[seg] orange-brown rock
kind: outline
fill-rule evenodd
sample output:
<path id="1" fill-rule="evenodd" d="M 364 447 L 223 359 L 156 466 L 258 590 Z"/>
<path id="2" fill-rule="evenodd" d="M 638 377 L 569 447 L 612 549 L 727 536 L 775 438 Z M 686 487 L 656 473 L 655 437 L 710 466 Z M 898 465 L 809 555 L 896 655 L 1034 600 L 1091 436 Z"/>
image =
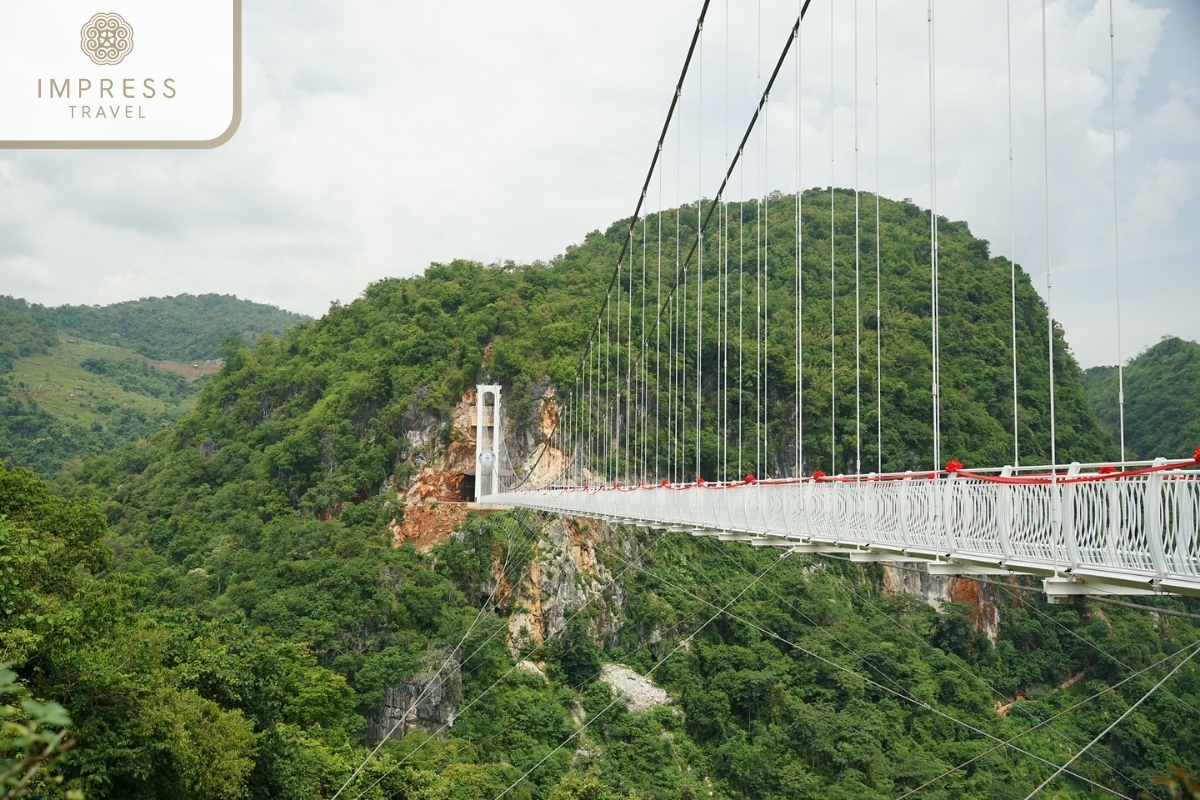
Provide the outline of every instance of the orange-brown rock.
<path id="1" fill-rule="evenodd" d="M 406 542 L 412 542 L 418 552 L 428 552 L 436 545 L 448 539 L 453 529 L 465 521 L 468 510 L 465 503 L 453 502 L 408 502 L 405 507 L 403 520 L 399 522 L 392 521 L 389 526 L 393 535 L 393 544 L 398 547 Z"/>
<path id="2" fill-rule="evenodd" d="M 950 585 L 950 598 L 952 602 L 969 602 L 973 610 L 971 616 L 974 627 L 978 630 L 982 630 L 988 633 L 990 638 L 995 638 L 992 632 L 998 630 L 999 614 L 996 604 L 983 596 L 979 582 L 975 580 L 966 578 L 959 578 L 952 581 Z"/>

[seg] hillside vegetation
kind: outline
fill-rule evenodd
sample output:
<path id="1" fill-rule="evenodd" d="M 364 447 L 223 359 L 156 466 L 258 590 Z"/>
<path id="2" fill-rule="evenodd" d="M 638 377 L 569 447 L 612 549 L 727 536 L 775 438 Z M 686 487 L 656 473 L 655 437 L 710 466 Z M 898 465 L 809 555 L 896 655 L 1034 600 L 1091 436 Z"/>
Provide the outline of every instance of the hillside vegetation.
<path id="1" fill-rule="evenodd" d="M 173 424 L 193 403 L 199 380 L 220 368 L 219 349 L 224 338 L 237 337 L 250 342 L 262 331 L 277 331 L 306 318 L 268 306 L 219 295 L 182 296 L 171 298 L 154 298 L 102 307 L 82 306 L 44 307 L 9 297 L 0 297 L 0 460 L 11 466 L 25 466 L 44 476 L 54 476 L 65 462 L 119 450 Z"/>
<path id="2" fill-rule="evenodd" d="M 64 332 L 86 339 L 125 348 L 153 359 L 183 362 L 201 361 L 216 358 L 225 339 L 236 336 L 252 343 L 257 335 L 266 332 L 278 335 L 291 326 L 307 321 L 309 317 L 229 295 L 208 294 L 198 295 L 181 294 L 173 297 L 146 298 L 103 306 L 67 305 L 41 310 L 47 319 Z"/>
<path id="3" fill-rule="evenodd" d="M 1130 458 L 1183 458 L 1191 454 L 1200 442 L 1200 344 L 1175 337 L 1165 337 L 1128 363 L 1124 370 L 1125 392 L 1125 428 L 1127 452 Z M 1090 406 L 1114 438 L 1119 438 L 1118 376 L 1116 367 L 1101 366 L 1087 369 L 1082 378 Z"/>
<path id="4" fill-rule="evenodd" d="M 448 446 L 452 406 L 478 381 L 501 381 L 512 417 L 530 418 L 548 384 L 569 385 L 625 232 L 620 222 L 547 263 L 488 266 L 462 261 L 433 265 L 420 277 L 381 281 L 319 320 L 246 345 L 227 340 L 221 370 L 200 389 L 195 406 L 176 424 L 134 447 L 73 464 L 58 481 L 59 500 L 22 470 L 0 474 L 12 528 L 0 546 L 26 560 L 10 591 L 24 593 L 0 621 L 0 634 L 20 680 L 39 697 L 59 701 L 72 716 L 78 745 L 57 763 L 69 786 L 97 797 L 330 798 L 369 753 L 368 721 L 378 718 L 385 694 L 458 657 L 461 699 L 443 739 L 415 730 L 381 748 L 343 798 L 497 798 L 596 800 L 623 798 L 894 798 L 974 755 L 983 758 L 922 793 L 935 798 L 1020 798 L 1051 772 L 1044 763 L 992 746 L 978 731 L 1005 739 L 1200 638 L 1195 621 L 1086 602 L 1054 608 L 1016 586 L 996 588 L 1001 627 L 995 644 L 976 628 L 973 607 L 953 604 L 941 615 L 912 597 L 884 595 L 876 569 L 649 531 L 601 530 L 593 546 L 600 589 L 546 646 L 508 642 L 510 615 L 532 620 L 526 588 L 551 549 L 546 519 L 514 512 L 475 517 L 427 554 L 393 543 L 391 525 L 405 515 L 403 492 L 428 456 L 412 438 L 428 431 Z M 962 222 L 942 227 L 947 453 L 970 463 L 1001 463 L 1011 454 L 1007 261 L 993 258 Z M 909 203 L 884 202 L 884 468 L 929 467 L 928 214 Z M 1129 797 L 1174 764 L 1200 763 L 1200 676 L 1191 667 L 1142 706 L 1077 770 Z M 804 279 L 813 299 L 806 311 L 806 412 L 815 423 L 808 452 L 828 452 L 827 359 L 828 218 L 806 211 Z M 1022 445 L 1031 458 L 1047 451 L 1045 309 L 1023 272 L 1019 275 Z M 1084 710 L 1017 740 L 1022 748 L 1060 765 L 1150 687 L 1136 678 Z M 1059 452 L 1082 460 L 1109 456 L 1113 444 L 1087 406 L 1074 360 L 1058 342 Z M 785 236 L 771 242 L 772 404 L 788 407 L 794 250 Z M 674 705 L 633 712 L 596 677 L 605 662 L 627 663 L 669 691 Z M 851 272 L 836 286 L 839 319 L 853 319 Z M 789 230 L 790 198 L 771 199 L 772 230 Z M 1075 778 L 1054 784 L 1062 799 L 1100 796 Z M 752 247 L 755 203 L 733 208 Z M 839 189 L 839 231 L 853 226 L 852 205 Z M 662 218 L 665 248 L 674 247 L 674 211 Z M 852 347 L 853 328 L 838 328 L 838 354 Z M 773 460 L 787 464 L 786 434 L 779 432 Z M 805 206 L 828 208 L 829 192 L 813 191 Z M 540 663 L 545 676 L 514 667 L 518 658 Z M 839 426 L 840 448 L 852 447 L 854 430 Z M 1150 599 L 1178 611 L 1192 607 L 1183 600 Z M 838 246 L 839 269 L 854 260 Z"/>

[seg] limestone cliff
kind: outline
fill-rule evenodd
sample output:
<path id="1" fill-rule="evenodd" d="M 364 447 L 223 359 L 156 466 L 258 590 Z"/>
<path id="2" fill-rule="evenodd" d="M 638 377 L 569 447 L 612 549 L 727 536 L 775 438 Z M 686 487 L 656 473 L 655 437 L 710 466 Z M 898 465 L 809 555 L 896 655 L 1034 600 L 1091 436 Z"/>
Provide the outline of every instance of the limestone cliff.
<path id="1" fill-rule="evenodd" d="M 966 602 L 972 606 L 972 621 L 977 629 L 982 631 L 994 644 L 999 631 L 1000 611 L 1004 594 L 999 587 L 968 578 L 930 575 L 924 568 L 923 562 L 906 562 L 893 565 L 883 564 L 883 590 L 892 593 L 904 593 L 917 596 L 939 611 L 945 603 Z"/>

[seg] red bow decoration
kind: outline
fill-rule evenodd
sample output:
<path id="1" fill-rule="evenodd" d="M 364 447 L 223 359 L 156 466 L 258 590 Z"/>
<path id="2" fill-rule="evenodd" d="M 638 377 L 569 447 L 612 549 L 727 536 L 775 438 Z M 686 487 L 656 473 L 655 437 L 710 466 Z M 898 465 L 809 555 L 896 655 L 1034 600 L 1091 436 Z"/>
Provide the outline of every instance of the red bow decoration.
<path id="1" fill-rule="evenodd" d="M 1098 474 L 1112 474 L 1116 472 L 1116 466 L 1106 465 L 1098 468 Z"/>
<path id="2" fill-rule="evenodd" d="M 963 465 L 960 461 L 952 459 L 946 463 L 945 471 L 952 474 L 957 472 L 963 468 Z"/>
<path id="3" fill-rule="evenodd" d="M 698 477 L 696 481 L 696 485 L 698 486 L 702 486 L 706 485 L 706 480 L 702 477 Z"/>
<path id="4" fill-rule="evenodd" d="M 753 474 L 748 474 L 745 476 L 744 483 L 751 484 L 755 483 L 756 479 Z"/>
<path id="5" fill-rule="evenodd" d="M 821 481 L 825 476 L 825 472 L 818 470 L 813 473 L 812 478 L 816 481 Z"/>
<path id="6" fill-rule="evenodd" d="M 1197 447 L 1193 453 L 1193 457 L 1196 462 L 1200 464 L 1200 447 Z"/>
<path id="7" fill-rule="evenodd" d="M 665 478 L 660 481 L 660 486 L 664 487 L 668 486 L 668 482 Z"/>

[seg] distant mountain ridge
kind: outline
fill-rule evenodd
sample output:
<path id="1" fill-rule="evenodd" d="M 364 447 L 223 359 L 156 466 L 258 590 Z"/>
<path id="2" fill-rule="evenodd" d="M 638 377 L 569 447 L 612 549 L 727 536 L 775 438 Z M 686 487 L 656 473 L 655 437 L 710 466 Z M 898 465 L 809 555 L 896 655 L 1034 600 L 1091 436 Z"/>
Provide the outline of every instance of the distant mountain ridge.
<path id="1" fill-rule="evenodd" d="M 262 333 L 268 332 L 278 336 L 294 325 L 309 321 L 310 317 L 237 297 L 212 293 L 200 295 L 183 294 L 169 297 L 153 297 L 101 306 L 65 305 L 52 308 L 32 307 L 61 331 L 93 341 L 126 348 L 153 359 L 179 361 L 209 360 L 219 357 L 222 342 L 229 337 L 239 337 L 250 344 Z"/>
<path id="2" fill-rule="evenodd" d="M 232 337 L 252 345 L 262 333 L 279 334 L 308 317 L 228 295 L 208 294 L 145 299 L 104 306 L 44 306 L 0 295 L 0 463 L 29 468 L 46 477 L 55 475 L 66 461 L 118 450 L 174 423 L 193 405 L 200 380 L 220 367 L 221 345 Z"/>
<path id="3" fill-rule="evenodd" d="M 1169 335 L 1133 359 L 1124 369 L 1126 449 L 1129 458 L 1183 457 L 1191 454 L 1200 442 L 1200 344 Z M 1097 366 L 1084 371 L 1082 381 L 1090 406 L 1114 438 L 1119 440 L 1120 424 L 1118 397 L 1118 369 L 1114 366 Z"/>

